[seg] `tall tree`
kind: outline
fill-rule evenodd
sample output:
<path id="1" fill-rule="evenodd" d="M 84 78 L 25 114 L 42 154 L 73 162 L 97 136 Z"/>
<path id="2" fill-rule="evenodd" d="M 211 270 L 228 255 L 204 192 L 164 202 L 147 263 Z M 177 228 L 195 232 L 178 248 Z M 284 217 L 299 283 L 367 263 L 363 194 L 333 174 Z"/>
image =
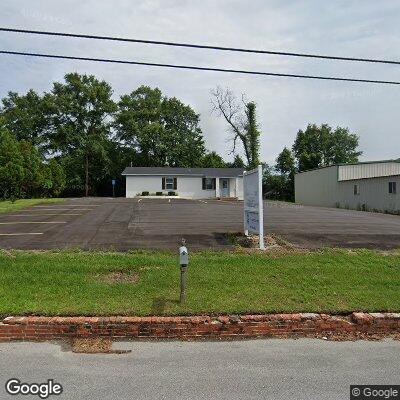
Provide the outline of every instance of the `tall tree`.
<path id="1" fill-rule="evenodd" d="M 263 169 L 263 194 L 267 199 L 288 201 L 292 201 L 292 196 L 290 192 L 290 187 L 288 184 L 288 179 L 285 175 L 281 174 L 274 173 L 274 168 L 266 164 Z"/>
<path id="2" fill-rule="evenodd" d="M 58 195 L 64 187 L 65 179 L 63 171 L 57 161 L 53 159 L 48 162 L 43 162 L 37 148 L 33 146 L 31 142 L 24 140 L 18 141 L 13 135 L 0 126 L 0 198 L 13 200 L 18 198 L 29 197 L 41 197 Z"/>
<path id="3" fill-rule="evenodd" d="M 42 177 L 41 182 L 41 188 L 40 192 L 41 196 L 50 197 L 59 196 L 64 189 L 66 185 L 66 175 L 63 167 L 59 164 L 55 158 L 51 158 L 48 162 L 42 163 L 41 172 Z"/>
<path id="4" fill-rule="evenodd" d="M 295 169 L 295 161 L 292 153 L 286 146 L 278 156 L 276 160 L 275 170 L 282 174 L 282 175 L 286 175 L 289 176 L 289 175 L 294 173 Z"/>
<path id="5" fill-rule="evenodd" d="M 206 168 L 223 168 L 227 167 L 227 165 L 221 156 L 219 155 L 214 151 L 208 153 L 202 158 L 201 163 L 201 167 Z"/>
<path id="6" fill-rule="evenodd" d="M 294 201 L 294 185 L 295 165 L 295 161 L 292 153 L 286 146 L 279 155 L 278 155 L 274 169 L 279 174 L 272 177 L 270 177 L 269 181 L 273 190 L 276 199 L 290 201 Z"/>
<path id="7" fill-rule="evenodd" d="M 228 164 L 227 166 L 231 168 L 245 168 L 245 164 L 242 158 L 237 154 L 236 154 L 234 158 L 233 162 L 229 163 Z"/>
<path id="8" fill-rule="evenodd" d="M 358 136 L 349 132 L 348 128 L 337 127 L 334 131 L 329 125 L 325 124 L 318 126 L 314 124 L 309 124 L 305 131 L 299 130 L 293 146 L 293 151 L 300 171 L 341 163 L 352 163 L 357 161 L 362 152 L 358 150 L 359 140 Z"/>
<path id="9" fill-rule="evenodd" d="M 2 99 L 2 105 L 0 108 L 0 113 L 3 119 L 4 126 L 8 131 L 14 135 L 17 140 L 25 140 L 30 142 L 39 149 L 41 153 L 45 153 L 45 147 L 47 143 L 47 133 L 49 125 L 48 116 L 49 96 L 41 96 L 33 90 L 29 90 L 24 96 L 14 92 L 9 92 L 7 97 Z"/>
<path id="10" fill-rule="evenodd" d="M 134 147 L 142 161 L 142 165 L 155 166 L 192 167 L 199 166 L 202 158 L 205 154 L 204 140 L 199 125 L 199 115 L 189 106 L 184 104 L 177 99 L 164 96 L 158 88 L 153 89 L 147 86 L 141 86 L 130 94 L 122 96 L 119 104 L 119 108 L 115 121 L 115 126 L 118 139 L 125 144 Z"/>
<path id="11" fill-rule="evenodd" d="M 259 157 L 260 147 L 260 136 L 259 127 L 256 121 L 256 105 L 253 101 L 246 104 L 246 112 L 247 122 L 245 126 L 246 133 L 248 138 L 248 144 L 251 163 L 250 161 L 249 166 L 251 168 L 255 168 L 259 165 L 260 161 Z"/>
<path id="12" fill-rule="evenodd" d="M 0 129 L 0 195 L 2 199 L 9 199 L 13 200 L 22 197 L 23 192 L 22 187 L 25 175 L 24 162 L 20 149 L 19 142 L 8 132 L 4 129 Z"/>
<path id="13" fill-rule="evenodd" d="M 233 135 L 232 139 L 232 155 L 236 152 L 237 141 L 239 140 L 242 144 L 247 162 L 248 168 L 255 168 L 259 163 L 260 134 L 259 127 L 256 118 L 256 104 L 253 102 L 246 102 L 243 95 L 241 103 L 236 97 L 231 90 L 217 87 L 216 89 L 211 91 L 213 111 L 226 120 Z"/>
<path id="14" fill-rule="evenodd" d="M 85 196 L 89 195 L 91 185 L 93 180 L 100 179 L 102 175 L 106 174 L 109 163 L 106 150 L 106 146 L 109 139 L 112 115 L 117 108 L 111 97 L 113 92 L 110 85 L 104 81 L 100 81 L 91 75 L 81 75 L 77 73 L 66 74 L 64 83 L 55 82 L 51 94 L 52 101 L 50 118 L 51 122 L 50 147 L 56 153 L 60 153 L 65 164 L 74 168 L 67 168 L 68 181 L 84 182 L 84 190 Z"/>

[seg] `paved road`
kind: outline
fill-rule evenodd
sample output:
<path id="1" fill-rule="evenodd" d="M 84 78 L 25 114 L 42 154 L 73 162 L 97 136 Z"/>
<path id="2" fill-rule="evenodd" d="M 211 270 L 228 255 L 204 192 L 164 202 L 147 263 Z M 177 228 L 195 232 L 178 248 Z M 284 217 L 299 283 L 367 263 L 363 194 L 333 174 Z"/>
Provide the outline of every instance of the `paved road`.
<path id="1" fill-rule="evenodd" d="M 194 201 L 179 199 L 126 199 L 89 198 L 87 199 L 72 199 L 60 204 L 51 204 L 43 206 L 35 206 L 7 214 L 0 214 L 0 248 L 41 249 L 76 247 L 87 249 L 107 249 L 126 250 L 138 248 L 169 248 L 176 249 L 182 236 L 186 237 L 191 249 L 208 248 L 227 248 L 231 245 L 226 236 L 226 232 L 240 232 L 243 228 L 243 202 L 210 200 L 204 201 Z M 265 202 L 265 231 L 277 234 L 298 246 L 313 248 L 325 246 L 360 247 L 388 249 L 400 247 L 400 216 L 396 216 L 345 210 L 300 206 L 282 203 Z"/>
<path id="2" fill-rule="evenodd" d="M 184 400 L 197 399 L 230 400 L 235 399 L 312 400 L 349 399 L 349 384 L 400 384 L 400 342 L 391 341 L 377 342 L 327 342 L 309 339 L 293 340 L 278 340 L 274 339 L 232 342 L 143 342 L 117 343 L 116 348 L 132 349 L 132 353 L 124 355 L 79 355 L 61 351 L 57 344 L 12 343 L 0 344 L 0 399 L 16 398 L 6 394 L 4 384 L 11 377 L 16 377 L 25 382 L 44 382 L 52 378 L 63 385 L 64 391 L 60 399 L 77 400 L 100 400 L 165 399 Z"/>

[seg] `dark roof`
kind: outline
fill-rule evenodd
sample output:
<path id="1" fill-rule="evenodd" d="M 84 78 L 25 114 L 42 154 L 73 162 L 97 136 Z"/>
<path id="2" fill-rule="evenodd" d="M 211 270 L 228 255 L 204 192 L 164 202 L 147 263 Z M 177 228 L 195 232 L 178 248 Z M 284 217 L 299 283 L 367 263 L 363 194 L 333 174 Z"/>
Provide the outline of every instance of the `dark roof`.
<path id="1" fill-rule="evenodd" d="M 242 176 L 244 169 L 240 168 L 185 168 L 163 167 L 127 167 L 122 173 L 122 175 L 170 175 L 174 176 L 181 175 L 196 176 L 219 177 L 233 177 Z"/>

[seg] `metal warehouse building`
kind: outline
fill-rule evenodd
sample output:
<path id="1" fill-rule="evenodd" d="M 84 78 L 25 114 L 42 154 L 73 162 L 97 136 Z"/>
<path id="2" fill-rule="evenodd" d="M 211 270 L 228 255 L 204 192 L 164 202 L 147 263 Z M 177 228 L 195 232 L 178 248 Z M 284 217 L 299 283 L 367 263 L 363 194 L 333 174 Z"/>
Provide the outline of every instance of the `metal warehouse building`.
<path id="1" fill-rule="evenodd" d="M 400 213 L 400 159 L 393 160 L 331 166 L 299 173 L 295 175 L 295 199 L 298 204 L 342 208 L 359 210 Z"/>

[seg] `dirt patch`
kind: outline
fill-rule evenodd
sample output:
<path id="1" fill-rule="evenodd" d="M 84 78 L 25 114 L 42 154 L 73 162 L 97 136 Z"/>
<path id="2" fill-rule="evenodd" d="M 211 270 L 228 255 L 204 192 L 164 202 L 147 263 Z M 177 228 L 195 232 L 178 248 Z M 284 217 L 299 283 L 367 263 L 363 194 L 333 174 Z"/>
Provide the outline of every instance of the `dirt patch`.
<path id="1" fill-rule="evenodd" d="M 16 256 L 14 252 L 6 249 L 4 249 L 0 251 L 0 254 L 3 256 L 12 258 L 16 258 Z"/>
<path id="2" fill-rule="evenodd" d="M 138 273 L 133 271 L 125 271 L 119 270 L 121 271 L 113 271 L 109 273 L 103 275 L 99 275 L 98 278 L 101 282 L 108 283 L 136 283 L 139 281 L 140 277 Z"/>
<path id="3" fill-rule="evenodd" d="M 227 233 L 228 239 L 232 244 L 240 247 L 247 248 L 259 248 L 259 236 L 252 234 L 247 235 L 247 236 L 240 232 L 235 233 Z M 269 248 L 285 246 L 290 246 L 290 243 L 284 241 L 275 235 L 265 235 L 264 238 L 265 247 Z"/>
<path id="4" fill-rule="evenodd" d="M 129 353 L 131 350 L 111 350 L 112 342 L 111 338 L 104 338 L 99 337 L 95 338 L 75 338 L 71 340 L 71 344 L 72 352 L 76 353 L 95 354 L 101 353 L 112 354 L 118 354 Z"/>
<path id="5" fill-rule="evenodd" d="M 273 234 L 269 235 L 264 235 L 264 242 L 267 252 L 275 254 L 275 253 L 279 254 L 294 253 L 292 252 L 299 253 L 309 252 L 309 250 L 298 246 L 294 245 L 280 236 L 278 235 Z M 229 233 L 229 241 L 235 245 L 236 251 L 243 252 L 251 252 L 259 250 L 259 236 L 252 234 L 246 236 L 242 233 Z"/>

